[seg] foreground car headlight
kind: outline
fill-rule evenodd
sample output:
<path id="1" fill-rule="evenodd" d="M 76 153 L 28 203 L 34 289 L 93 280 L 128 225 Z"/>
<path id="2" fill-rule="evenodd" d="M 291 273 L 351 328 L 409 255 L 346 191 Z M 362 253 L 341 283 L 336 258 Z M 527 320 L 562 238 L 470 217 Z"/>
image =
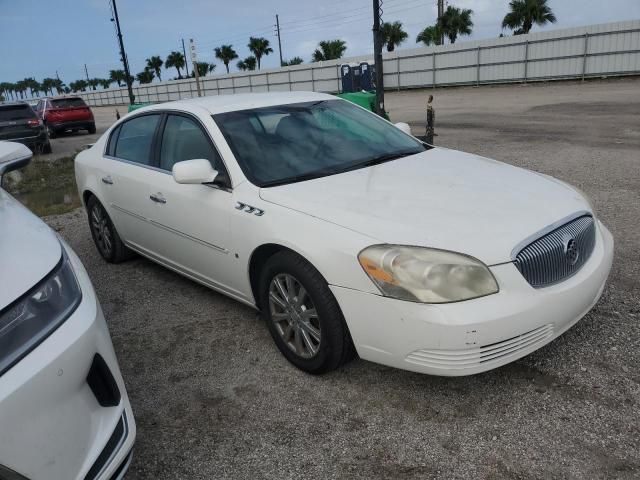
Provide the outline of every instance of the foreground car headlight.
<path id="1" fill-rule="evenodd" d="M 497 282 L 487 266 L 472 257 L 448 251 L 419 247 L 388 245 L 375 245 L 365 249 L 358 255 L 358 259 L 364 270 L 385 296 L 403 300 L 427 303 L 440 303 L 453 302 L 480 297 L 498 292 Z"/>
<path id="2" fill-rule="evenodd" d="M 62 258 L 57 267 L 28 292 L 0 312 L 0 376 L 40 343 L 65 321 L 70 316 L 80 303 L 82 295 L 70 263 L 63 250 Z"/>

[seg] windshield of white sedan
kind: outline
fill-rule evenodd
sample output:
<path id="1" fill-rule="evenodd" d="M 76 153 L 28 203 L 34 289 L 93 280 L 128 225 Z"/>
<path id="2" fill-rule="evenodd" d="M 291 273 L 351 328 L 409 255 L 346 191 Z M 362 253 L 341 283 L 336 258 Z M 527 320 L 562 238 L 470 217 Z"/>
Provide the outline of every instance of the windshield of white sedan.
<path id="1" fill-rule="evenodd" d="M 421 152 L 429 148 L 378 117 L 350 103 L 340 100 L 320 101 L 283 105 L 217 114 L 213 117 L 231 148 L 245 174 L 254 184 L 263 187 L 285 184 L 335 174 L 392 160 Z"/>

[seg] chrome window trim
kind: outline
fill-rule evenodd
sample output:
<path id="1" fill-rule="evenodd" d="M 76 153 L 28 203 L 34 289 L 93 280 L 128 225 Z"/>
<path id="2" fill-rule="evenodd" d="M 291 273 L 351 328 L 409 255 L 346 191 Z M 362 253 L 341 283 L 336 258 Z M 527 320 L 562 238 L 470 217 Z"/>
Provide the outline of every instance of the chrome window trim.
<path id="1" fill-rule="evenodd" d="M 167 109 L 163 108 L 144 111 L 132 116 L 126 116 L 112 126 L 108 132 L 108 136 L 103 146 L 102 157 L 144 167 L 164 173 L 169 174 L 173 174 L 170 171 L 149 165 L 145 165 L 137 162 L 116 157 L 107 154 L 107 149 L 111 141 L 111 138 L 115 130 L 126 122 L 141 116 L 155 114 L 160 115 L 174 113 L 180 114 L 196 121 L 204 131 L 221 161 L 225 169 L 231 185 L 229 188 L 211 184 L 207 184 L 207 186 L 232 193 L 233 187 L 233 180 L 230 171 L 224 158 L 217 146 L 208 129 L 198 117 L 187 111 L 171 108 Z M 212 121 L 215 122 L 212 117 Z"/>
<path id="2" fill-rule="evenodd" d="M 537 232 L 527 237 L 516 245 L 512 250 L 511 255 L 511 261 L 515 262 L 517 256 L 523 248 L 555 230 L 576 219 L 583 216 L 589 216 L 594 217 L 593 213 L 586 210 L 581 210 L 565 217 L 545 227 Z"/>

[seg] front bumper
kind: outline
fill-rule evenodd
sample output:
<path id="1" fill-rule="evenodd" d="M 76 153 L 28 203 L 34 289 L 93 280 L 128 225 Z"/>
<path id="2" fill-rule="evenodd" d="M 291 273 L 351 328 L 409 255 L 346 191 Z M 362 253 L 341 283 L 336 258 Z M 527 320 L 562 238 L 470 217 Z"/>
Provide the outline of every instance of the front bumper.
<path id="1" fill-rule="evenodd" d="M 105 320 L 86 271 L 77 256 L 65 245 L 83 294 L 82 302 L 71 316 L 42 343 L 0 378 L 0 463 L 31 480 L 72 480 L 85 479 L 88 473 L 93 472 L 88 478 L 99 480 L 121 478 L 126 470 L 136 434 L 136 426 Z M 119 405 L 111 407 L 102 407 L 86 380 L 96 353 L 102 357 L 116 382 L 120 393 Z M 126 423 L 125 433 L 116 430 L 123 418 Z M 99 461 L 100 468 L 93 467 Z"/>
<path id="2" fill-rule="evenodd" d="M 598 222 L 596 245 L 590 259 L 577 274 L 561 283 L 545 288 L 533 289 L 511 262 L 490 267 L 500 286 L 500 291 L 496 294 L 464 302 L 435 305 L 406 302 L 346 288 L 330 286 L 341 307 L 360 358 L 382 364 L 422 373 L 447 376 L 471 375 L 492 369 L 511 362 L 536 350 L 559 336 L 581 319 L 599 299 L 610 271 L 613 258 L 613 237 L 603 224 Z"/>

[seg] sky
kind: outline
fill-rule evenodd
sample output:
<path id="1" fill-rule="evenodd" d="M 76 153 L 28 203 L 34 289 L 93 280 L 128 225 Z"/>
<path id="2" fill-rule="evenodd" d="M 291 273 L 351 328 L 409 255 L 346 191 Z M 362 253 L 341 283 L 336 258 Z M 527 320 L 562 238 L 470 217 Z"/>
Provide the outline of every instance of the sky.
<path id="1" fill-rule="evenodd" d="M 247 45 L 249 36 L 263 36 L 270 40 L 274 53 L 262 59 L 263 68 L 276 68 L 279 64 L 277 41 L 275 34 L 275 14 L 279 15 L 284 60 L 298 55 L 308 62 L 319 41 L 340 38 L 347 42 L 346 57 L 372 53 L 372 4 L 371 0 L 143 0 L 117 0 L 117 6 L 132 74 L 142 71 L 147 57 L 158 55 L 164 59 L 171 50 L 182 50 L 181 38 L 185 39 L 188 54 L 188 39 L 194 38 L 199 60 L 217 64 L 215 74 L 225 73 L 224 65 L 214 57 L 214 47 L 231 43 L 241 59 L 250 55 Z M 121 68 L 116 37 L 108 0 L 0 0 L 0 81 L 12 82 L 31 76 L 37 80 L 58 75 L 67 83 L 85 77 L 85 63 L 90 77 L 107 78 L 109 70 Z M 548 0 L 558 20 L 556 24 L 542 28 L 534 26 L 533 31 L 545 30 L 624 20 L 640 19 L 640 0 Z M 415 37 L 424 27 L 436 23 L 436 0 L 382 0 L 383 21 L 401 21 L 410 37 L 400 48 L 416 48 Z M 472 9 L 474 26 L 472 36 L 459 38 L 457 42 L 496 37 L 502 32 L 501 21 L 508 9 L 508 0 L 448 0 L 446 4 Z M 163 70 L 163 79 L 173 78 L 178 73 L 174 70 Z"/>

